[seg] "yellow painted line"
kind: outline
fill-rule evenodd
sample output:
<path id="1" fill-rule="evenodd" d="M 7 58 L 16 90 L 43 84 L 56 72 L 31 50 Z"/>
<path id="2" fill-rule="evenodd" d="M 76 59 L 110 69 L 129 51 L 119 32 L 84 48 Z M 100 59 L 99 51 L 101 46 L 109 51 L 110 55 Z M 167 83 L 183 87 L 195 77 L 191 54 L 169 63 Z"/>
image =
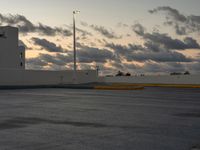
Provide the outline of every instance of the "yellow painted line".
<path id="1" fill-rule="evenodd" d="M 200 88 L 200 85 L 188 84 L 136 84 L 122 83 L 113 83 L 112 86 L 129 86 L 127 87 L 136 86 L 153 87 L 167 87 L 182 88 Z"/>
<path id="2" fill-rule="evenodd" d="M 136 87 L 135 85 L 135 87 L 131 86 L 95 86 L 94 89 L 101 90 L 142 90 L 145 88 L 141 86 Z"/>

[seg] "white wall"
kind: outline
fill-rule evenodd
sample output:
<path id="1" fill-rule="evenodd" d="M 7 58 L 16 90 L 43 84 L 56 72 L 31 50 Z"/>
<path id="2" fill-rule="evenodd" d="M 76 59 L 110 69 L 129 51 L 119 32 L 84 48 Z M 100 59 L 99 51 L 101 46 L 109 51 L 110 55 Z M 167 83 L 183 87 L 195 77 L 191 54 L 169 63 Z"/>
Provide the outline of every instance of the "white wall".
<path id="1" fill-rule="evenodd" d="M 0 86 L 9 86 L 7 85 L 14 86 L 23 86 L 46 85 L 55 85 L 70 84 L 74 83 L 74 74 L 73 71 L 43 71 L 23 70 L 0 70 Z M 76 82 L 77 84 L 86 83 L 97 82 L 97 72 L 94 70 L 85 70 L 83 71 L 77 71 L 77 75 Z"/>
<path id="2" fill-rule="evenodd" d="M 114 83 L 134 83 L 139 84 L 137 83 L 152 84 L 200 84 L 200 75 L 185 75 L 171 76 L 167 75 L 165 76 L 141 76 L 123 77 L 105 77 L 99 78 L 99 82 Z"/>

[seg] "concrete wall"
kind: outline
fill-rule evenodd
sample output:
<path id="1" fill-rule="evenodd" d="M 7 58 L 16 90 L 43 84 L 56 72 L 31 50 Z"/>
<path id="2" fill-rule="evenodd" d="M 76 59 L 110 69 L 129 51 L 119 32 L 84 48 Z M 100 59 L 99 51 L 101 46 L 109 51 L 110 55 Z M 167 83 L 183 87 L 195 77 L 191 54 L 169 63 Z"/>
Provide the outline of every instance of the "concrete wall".
<path id="1" fill-rule="evenodd" d="M 139 84 L 137 83 L 152 84 L 196 84 L 200 85 L 200 75 L 180 75 L 176 76 L 142 76 L 124 77 L 105 77 L 99 78 L 99 82 L 114 83 L 134 83 Z"/>
<path id="2" fill-rule="evenodd" d="M 58 85 L 67 84 L 78 83 L 76 84 L 86 83 L 97 82 L 97 73 L 95 70 L 91 70 L 77 71 L 76 82 L 75 80 L 73 71 L 42 71 L 24 70 L 0 70 L 0 86 L 26 86 L 45 85 Z"/>

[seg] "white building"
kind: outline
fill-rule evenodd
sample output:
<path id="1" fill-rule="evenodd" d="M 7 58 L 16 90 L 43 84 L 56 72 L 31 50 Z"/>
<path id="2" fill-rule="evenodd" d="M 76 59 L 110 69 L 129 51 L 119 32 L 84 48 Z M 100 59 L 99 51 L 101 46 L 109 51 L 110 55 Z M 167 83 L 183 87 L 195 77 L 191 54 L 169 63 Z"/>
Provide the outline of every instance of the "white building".
<path id="1" fill-rule="evenodd" d="M 18 46 L 18 29 L 14 27 L 6 26 L 4 27 L 0 27 L 0 86 L 37 86 L 58 85 L 72 84 L 74 83 L 78 84 L 82 83 L 86 83 L 97 82 L 97 71 L 95 70 L 80 70 L 76 72 L 76 74 L 75 75 L 73 70 L 60 71 L 56 71 L 28 70 L 25 69 L 25 48 L 21 46 Z"/>
<path id="2" fill-rule="evenodd" d="M 18 29 L 13 27 L 6 26 L 4 27 L 0 27 L 0 69 L 25 69 L 25 48 L 21 47 L 18 47 Z"/>

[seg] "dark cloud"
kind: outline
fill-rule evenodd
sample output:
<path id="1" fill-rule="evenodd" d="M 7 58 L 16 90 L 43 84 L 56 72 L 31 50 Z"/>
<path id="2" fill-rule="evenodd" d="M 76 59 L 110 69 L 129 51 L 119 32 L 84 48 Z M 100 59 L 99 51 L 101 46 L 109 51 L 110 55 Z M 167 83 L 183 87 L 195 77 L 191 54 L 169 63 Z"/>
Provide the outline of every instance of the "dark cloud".
<path id="1" fill-rule="evenodd" d="M 160 62 L 191 62 L 194 60 L 190 58 L 188 58 L 182 54 L 177 52 L 169 51 L 161 51 L 157 52 L 149 51 L 142 51 L 144 52 L 131 53 L 133 54 L 126 55 L 127 62 L 128 61 L 136 61 L 143 62 L 151 60 L 151 61 Z"/>
<path id="2" fill-rule="evenodd" d="M 49 52 L 64 52 L 65 51 L 61 46 L 57 46 L 56 44 L 45 39 L 42 39 L 34 37 L 34 38 L 31 39 L 35 42 L 33 43 L 39 46 L 43 49 L 47 50 Z"/>
<path id="3" fill-rule="evenodd" d="M 42 34 L 49 36 L 54 36 L 58 34 L 66 36 L 71 36 L 72 35 L 71 31 L 64 29 L 60 27 L 55 27 L 53 28 L 49 26 L 41 24 L 40 22 L 38 26 L 35 26 L 36 30 L 37 31 Z"/>
<path id="4" fill-rule="evenodd" d="M 46 67 L 56 67 L 57 65 L 57 68 L 63 68 L 68 64 L 72 62 L 73 62 L 73 56 L 72 58 L 71 54 L 58 54 L 54 55 L 46 54 L 39 54 L 39 56 L 35 58 L 30 58 L 26 60 L 26 62 L 27 68 L 32 69 L 44 69 Z M 52 69 L 56 69 L 54 68 L 49 68 Z"/>
<path id="5" fill-rule="evenodd" d="M 162 7 L 158 7 L 155 9 L 148 11 L 153 14 L 153 13 L 157 13 L 161 11 L 163 11 L 167 12 L 169 16 L 170 16 L 175 20 L 182 22 L 183 22 L 187 21 L 187 17 L 181 14 L 179 11 L 168 6 L 164 6 Z"/>
<path id="6" fill-rule="evenodd" d="M 128 54 L 129 54 L 134 51 L 143 50 L 144 50 L 144 47 L 140 45 L 130 44 L 127 45 L 129 46 L 122 45 L 120 44 L 108 43 L 105 45 L 108 49 L 109 48 L 113 50 L 114 50 L 115 53 L 123 55 Z"/>
<path id="7" fill-rule="evenodd" d="M 14 26 L 18 27 L 20 32 L 24 34 L 31 33 L 38 33 L 44 35 L 50 36 L 54 36 L 58 34 L 66 36 L 71 36 L 72 34 L 70 30 L 64 29 L 60 27 L 51 27 L 40 23 L 37 25 L 34 24 L 30 21 L 24 16 L 20 15 L 6 15 L 0 14 L 0 24 L 3 25 L 7 25 Z"/>
<path id="8" fill-rule="evenodd" d="M 190 50 L 190 48 L 193 49 L 200 49 L 200 46 L 196 40 L 190 37 L 186 37 L 184 40 L 184 42 L 187 49 L 187 46 Z"/>
<path id="9" fill-rule="evenodd" d="M 76 27 L 77 37 L 78 41 L 79 39 L 82 40 L 86 40 L 90 38 L 88 37 L 93 37 L 93 34 L 90 32 L 88 30 Z M 73 30 L 73 26 L 71 25 L 66 25 L 67 28 L 71 30 Z M 86 25 L 87 27 L 87 23 L 85 22 L 81 22 L 81 25 L 85 27 Z"/>
<path id="10" fill-rule="evenodd" d="M 119 58 L 121 57 L 131 62 L 132 61 L 144 62 L 148 61 L 163 62 L 191 62 L 194 60 L 190 58 L 189 58 L 178 52 L 172 51 L 167 49 L 160 46 L 160 44 L 155 44 L 151 42 L 152 43 L 147 43 L 146 42 L 145 47 L 138 45 L 129 44 L 128 46 L 120 45 L 121 44 L 116 44 L 110 43 L 112 44 L 107 43 L 106 46 L 107 47 L 112 49 L 117 57 Z"/>
<path id="11" fill-rule="evenodd" d="M 113 53 L 110 51 L 106 49 L 98 49 L 100 48 L 85 46 L 87 45 L 78 44 L 79 50 L 77 51 L 77 55 L 79 62 L 86 63 L 93 63 L 91 62 L 104 63 L 108 61 L 106 60 L 114 60 L 116 59 Z"/>
<path id="12" fill-rule="evenodd" d="M 45 54 L 41 54 L 36 58 L 32 58 L 27 60 L 27 64 L 29 67 L 30 68 L 34 68 L 35 65 L 35 68 L 43 68 L 48 66 L 51 69 L 55 69 L 56 67 L 59 71 L 60 70 L 70 64 L 73 63 L 73 53 L 74 52 L 70 51 L 66 54 L 62 53 L 56 53 L 55 55 Z M 102 64 L 110 60 L 115 60 L 115 57 L 111 51 L 104 49 L 100 49 L 83 45 L 79 44 L 79 48 L 77 52 L 77 59 L 79 63 L 84 64 L 86 65 L 82 66 L 82 67 L 86 66 L 85 67 L 94 62 Z"/>
<path id="13" fill-rule="evenodd" d="M 133 53 L 129 56 L 126 56 L 127 60 L 134 61 L 132 60 L 139 61 L 144 61 L 144 66 L 141 66 L 133 64 L 128 64 L 118 63 L 115 59 L 112 54 L 107 51 L 105 52 L 101 50 L 94 48 L 90 48 L 90 50 L 89 51 L 85 50 L 79 50 L 78 52 L 78 56 L 81 70 L 82 69 L 89 69 L 93 68 L 94 70 L 94 65 L 91 65 L 91 63 L 96 62 L 100 67 L 104 74 L 111 74 L 115 73 L 119 70 L 126 72 L 129 72 L 133 74 L 147 73 L 162 73 L 179 72 L 183 72 L 186 70 L 192 71 L 193 70 L 199 68 L 199 63 L 194 63 L 190 60 L 182 55 L 178 53 L 174 52 L 172 53 L 168 52 L 162 53 L 146 52 L 142 53 L 142 52 Z M 55 55 L 45 54 L 40 54 L 37 58 L 33 58 L 27 59 L 26 63 L 27 69 L 40 69 L 59 70 L 70 69 L 72 68 L 73 60 L 73 53 L 71 52 L 67 54 L 61 54 L 59 53 Z M 103 64 L 108 61 L 109 61 L 112 67 L 107 67 Z M 180 63 L 177 63 L 179 59 L 181 63 L 182 62 L 183 62 L 191 64 L 192 65 L 184 65 Z M 98 51 L 102 51 L 102 53 L 100 52 Z M 98 56 L 98 58 L 94 58 Z"/>
<path id="14" fill-rule="evenodd" d="M 175 29 L 177 34 L 182 35 L 186 35 L 187 33 L 196 32 L 200 33 L 200 16 L 192 15 L 187 16 L 182 14 L 177 10 L 173 8 L 166 6 L 162 6 L 164 7 L 159 7 L 155 9 L 148 11 L 153 14 L 156 13 L 162 12 L 166 13 L 166 20 L 165 24 L 168 25 L 173 26 Z"/>
<path id="15" fill-rule="evenodd" d="M 150 34 L 152 33 L 145 33 L 143 36 L 144 39 L 151 41 L 154 43 L 160 44 L 161 45 L 168 49 L 184 50 L 187 49 L 199 49 L 200 47 L 196 40 L 192 39 L 191 37 L 187 37 L 183 40 L 185 41 L 177 40 L 179 39 L 174 39 L 167 35 L 168 34 L 163 34 L 154 32 L 154 33 Z"/>
<path id="16" fill-rule="evenodd" d="M 198 44 L 196 40 L 190 37 L 187 37 L 182 41 L 178 39 L 174 39 L 167 34 L 163 34 L 156 32 L 150 33 L 146 33 L 143 26 L 141 24 L 137 24 L 133 26 L 133 30 L 134 30 L 136 34 L 140 35 L 146 41 L 145 45 L 149 47 L 150 47 L 156 51 L 158 51 L 157 46 L 162 47 L 163 47 L 167 49 L 176 50 L 194 49 L 200 49 L 200 45 Z M 157 47 L 155 47 L 156 45 Z"/>
<path id="17" fill-rule="evenodd" d="M 73 57 L 70 56 L 72 55 L 60 54 L 53 55 L 45 54 L 40 54 L 39 58 L 44 61 L 48 63 L 54 64 L 55 65 L 64 66 L 68 63 L 74 62 L 73 61 Z"/>
<path id="18" fill-rule="evenodd" d="M 145 29 L 141 24 L 137 23 L 136 25 L 135 23 L 132 27 L 133 31 L 137 34 L 141 36 L 144 35 Z"/>
<path id="19" fill-rule="evenodd" d="M 187 33 L 186 28 L 182 26 L 180 26 L 177 24 L 175 25 L 174 26 L 175 30 L 178 35 L 186 35 Z"/>
<path id="20" fill-rule="evenodd" d="M 163 49 L 160 45 L 159 43 L 155 43 L 151 41 L 146 41 L 144 44 L 145 47 L 149 50 L 155 52 L 163 51 Z"/>
<path id="21" fill-rule="evenodd" d="M 92 36 L 93 34 L 92 33 L 82 29 L 78 28 L 76 28 L 76 31 L 82 34 L 80 35 L 83 37 L 88 36 Z"/>
<path id="22" fill-rule="evenodd" d="M 112 39 L 119 39 L 123 37 L 116 35 L 116 33 L 112 31 L 110 31 L 103 26 L 91 25 L 90 26 L 91 28 L 96 31 L 99 32 L 99 33 L 107 38 Z"/>
<path id="23" fill-rule="evenodd" d="M 81 21 L 81 25 L 85 27 L 89 27 L 93 29 L 95 31 L 99 33 L 107 38 L 112 39 L 118 39 L 122 38 L 122 36 L 118 36 L 114 31 L 106 29 L 104 26 L 92 25 L 90 25 L 86 22 Z"/>
<path id="24" fill-rule="evenodd" d="M 92 33 L 87 31 L 88 30 L 79 29 L 81 28 L 76 28 L 76 30 L 78 33 L 77 40 L 83 40 L 81 41 L 89 39 L 89 37 L 93 36 L 93 34 Z"/>

